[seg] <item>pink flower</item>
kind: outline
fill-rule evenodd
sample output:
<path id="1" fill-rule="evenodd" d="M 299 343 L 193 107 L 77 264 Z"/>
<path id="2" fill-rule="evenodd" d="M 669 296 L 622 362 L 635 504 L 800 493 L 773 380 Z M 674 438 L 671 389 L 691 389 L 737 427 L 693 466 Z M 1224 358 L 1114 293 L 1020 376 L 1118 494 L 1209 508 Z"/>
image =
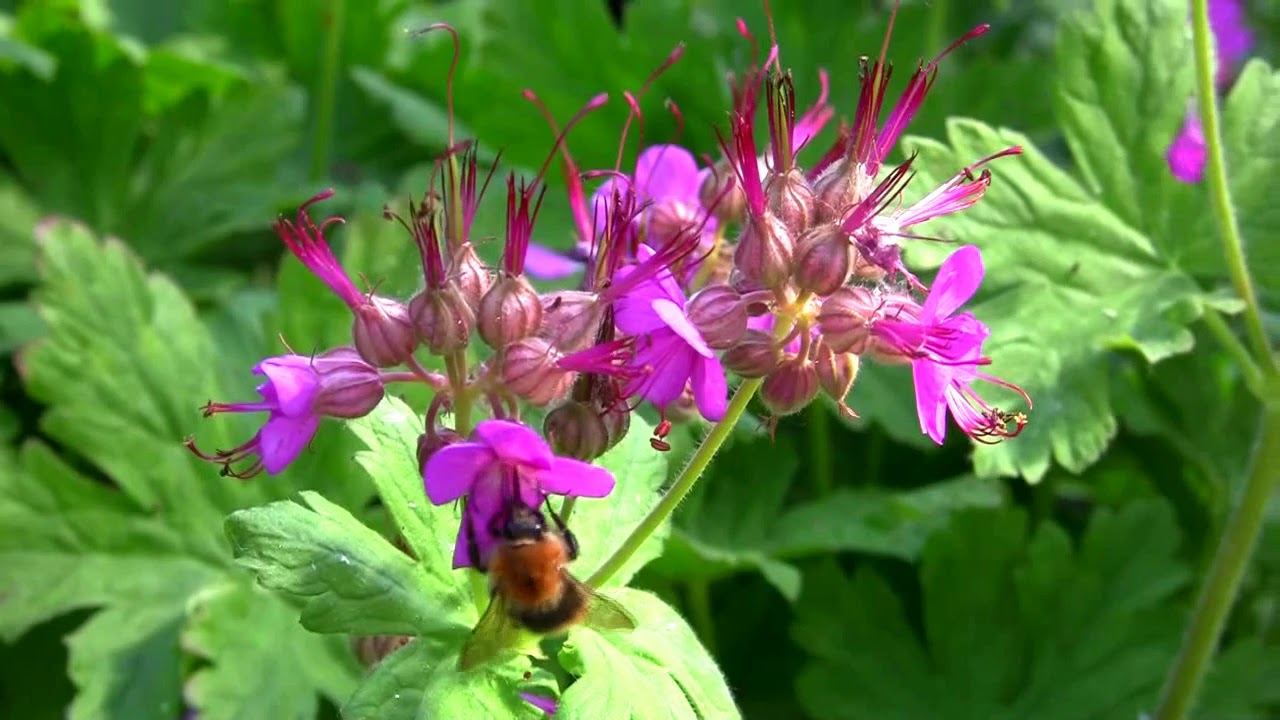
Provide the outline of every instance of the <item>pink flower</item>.
<path id="1" fill-rule="evenodd" d="M 1176 179 L 1185 183 L 1197 183 L 1202 181 L 1207 154 L 1203 132 L 1196 110 L 1193 106 L 1185 117 L 1183 127 L 1168 148 L 1166 158 L 1171 172 Z"/>
<path id="2" fill-rule="evenodd" d="M 945 437 L 947 410 L 966 434 L 977 439 L 1013 437 L 1018 434 L 1025 423 L 1025 416 L 1005 412 L 989 405 L 973 391 L 971 385 L 977 379 L 1006 387 L 1020 394 L 1030 404 L 1030 398 L 1017 386 L 978 372 L 977 367 L 990 362 L 982 354 L 982 345 L 991 331 L 969 312 L 956 314 L 960 307 L 973 296 L 983 279 L 984 271 L 980 252 L 976 246 L 963 246 L 952 253 L 942 265 L 931 289 L 916 318 L 905 313 L 893 318 L 880 318 L 873 322 L 871 332 L 873 339 L 889 352 L 910 358 L 921 430 L 940 445 Z"/>
<path id="3" fill-rule="evenodd" d="M 549 717 L 553 716 L 558 708 L 558 701 L 551 699 L 525 692 L 520 692 L 520 697 L 527 702 L 543 712 Z"/>
<path id="4" fill-rule="evenodd" d="M 335 348 L 317 357 L 290 354 L 265 359 L 253 368 L 253 373 L 267 378 L 257 389 L 262 401 L 238 403 L 208 403 L 203 410 L 206 417 L 225 412 L 236 413 L 267 412 L 268 419 L 254 436 L 238 447 L 207 454 L 199 450 L 191 438 L 186 441 L 187 447 L 200 458 L 223 465 L 223 474 L 243 478 L 251 477 L 264 470 L 271 476 L 282 472 L 312 439 L 322 417 L 356 418 L 367 414 L 380 402 L 384 394 L 383 381 L 378 371 L 363 360 L 352 347 Z M 231 465 L 248 460 L 250 465 L 240 470 L 233 470 Z"/>
<path id="5" fill-rule="evenodd" d="M 493 527 L 513 493 L 526 505 L 536 508 L 541 506 L 549 493 L 577 497 L 604 497 L 612 491 L 616 481 L 608 470 L 577 460 L 555 456 L 546 442 L 535 431 L 517 422 L 494 419 L 478 423 L 470 440 L 445 446 L 432 454 L 424 469 L 424 480 L 427 497 L 437 506 L 467 497 L 466 509 L 455 548 L 454 568 L 471 566 L 476 560 L 483 568 L 499 539 Z M 471 534 L 476 539 L 474 558 L 469 541 Z"/>
<path id="6" fill-rule="evenodd" d="M 1244 10 L 1238 0 L 1210 0 L 1208 7 L 1210 26 L 1215 44 L 1216 60 L 1215 82 L 1220 90 L 1225 90 L 1229 85 L 1236 69 L 1253 47 L 1253 36 L 1245 21 Z M 1174 177 L 1184 183 L 1199 183 L 1202 179 L 1207 156 L 1205 142 L 1196 104 L 1192 102 L 1181 129 L 1167 149 L 1166 160 Z"/>
<path id="7" fill-rule="evenodd" d="M 723 369 L 717 357 L 685 314 L 686 299 L 670 270 L 663 269 L 620 296 L 615 304 L 615 323 L 621 331 L 637 338 L 632 366 L 638 370 L 637 376 L 629 382 L 625 391 L 628 396 L 640 396 L 662 410 L 675 402 L 691 382 L 696 406 L 707 420 L 718 421 L 723 417 L 726 407 L 727 385 Z M 642 266 L 656 254 L 647 246 L 640 246 L 638 254 Z M 628 266 L 617 273 L 621 281 L 638 270 L 638 266 Z"/>

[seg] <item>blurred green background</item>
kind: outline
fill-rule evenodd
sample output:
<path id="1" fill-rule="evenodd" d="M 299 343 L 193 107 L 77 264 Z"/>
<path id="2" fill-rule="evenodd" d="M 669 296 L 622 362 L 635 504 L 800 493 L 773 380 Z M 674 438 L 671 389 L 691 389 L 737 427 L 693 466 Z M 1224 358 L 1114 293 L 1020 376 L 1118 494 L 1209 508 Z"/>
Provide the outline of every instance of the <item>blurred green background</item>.
<path id="1" fill-rule="evenodd" d="M 183 456 L 178 440 L 195 431 L 238 437 L 244 423 L 213 431 L 198 418 L 198 404 L 250 392 L 249 367 L 286 337 L 300 352 L 345 341 L 345 309 L 284 253 L 269 224 L 327 186 L 339 191 L 326 210 L 349 218 L 335 235 L 345 263 L 391 294 L 409 295 L 418 284 L 414 246 L 380 213 L 419 194 L 446 137 L 445 84 L 452 48 L 447 34 L 415 35 L 429 22 L 450 21 L 463 37 L 454 97 L 459 137 L 479 137 L 482 152 L 524 172 L 542 164 L 554 135 L 521 91 L 531 87 L 561 122 L 599 91 L 614 100 L 579 126 L 568 142 L 582 168 L 612 167 L 625 110 L 620 91 L 636 90 L 679 41 L 687 52 L 645 98 L 645 142 L 675 141 L 710 155 L 730 101 L 724 75 L 751 60 L 732 20 L 739 14 L 764 38 L 763 8 L 735 0 L 465 0 L 443 3 L 390 0 L 0 0 L 0 354 L 0 462 L 0 717 L 177 718 L 196 692 L 208 717 L 332 717 L 360 673 L 342 643 L 304 638 L 287 606 L 262 604 L 221 543 L 222 513 L 308 486 L 323 468 L 329 497 L 384 525 L 342 430 L 326 427 L 311 458 L 279 480 L 217 491 L 217 472 Z M 782 423 L 775 445 L 743 436 L 681 510 L 667 551 L 638 581 L 678 605 L 722 664 L 747 717 L 1130 718 L 1150 703 L 1247 454 L 1257 408 L 1212 342 L 1154 355 L 1134 343 L 1090 336 L 1090 371 L 1053 376 L 1053 394 L 1031 416 L 1047 432 L 1026 456 L 986 464 L 961 437 L 937 450 L 919 435 L 906 374 L 870 370 L 849 399 L 866 420 L 848 425 L 823 403 Z M 903 2 L 890 52 L 898 88 L 915 65 L 982 21 L 992 32 L 949 57 L 910 134 L 943 139 L 948 118 L 966 117 L 1018 132 L 1068 172 L 1078 168 L 1054 89 L 1065 64 L 1057 40 L 1065 17 L 1092 11 L 1085 0 L 963 1 Z M 856 102 L 858 57 L 879 52 L 889 3 L 858 0 L 774 2 L 777 37 L 804 104 L 817 94 L 818 67 L 830 71 L 832 104 L 847 116 Z M 1279 717 L 1280 628 L 1275 621 L 1280 555 L 1275 514 L 1228 637 L 1233 654 L 1220 669 L 1204 718 Z M 536 238 L 559 248 L 572 244 L 562 180 L 555 169 Z M 1270 58 L 1280 33 L 1280 1 L 1249 4 L 1258 57 Z M 1222 285 L 1215 261 L 1177 265 L 1209 296 Z M 71 218 L 111 245 L 67 238 L 71 230 L 34 231 L 50 217 Z M 1073 399 L 1093 410 L 1097 432 L 1082 440 L 1054 423 L 1077 424 Z M 1015 589 L 1041 598 L 1042 616 L 1002 606 Z M 952 710 L 914 714 L 909 697 L 952 697 Z M 1256 248 L 1274 258 L 1276 223 L 1257 219 Z M 479 221 L 481 235 L 499 234 L 502 218 L 491 201 Z M 1062 650 L 1087 631 L 1116 646 Z M 228 585 L 246 601 L 204 604 Z M 193 578 L 158 559 L 181 555 Z M 1055 587 L 1079 601 L 1054 607 Z M 683 124 L 661 106 L 666 97 L 678 104 Z M 267 667 L 299 662 L 295 675 Z M 677 434 L 676 459 L 692 439 Z M 1272 309 L 1277 285 L 1262 282 Z M 928 171 L 945 178 L 960 165 Z M 492 259 L 500 241 L 481 245 Z"/>

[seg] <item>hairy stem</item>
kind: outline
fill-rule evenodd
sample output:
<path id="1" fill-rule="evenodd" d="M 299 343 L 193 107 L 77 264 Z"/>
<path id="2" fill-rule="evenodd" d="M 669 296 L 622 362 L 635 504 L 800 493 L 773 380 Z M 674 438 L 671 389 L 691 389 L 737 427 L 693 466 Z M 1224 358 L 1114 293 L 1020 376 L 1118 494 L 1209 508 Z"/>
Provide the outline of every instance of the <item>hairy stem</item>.
<path id="1" fill-rule="evenodd" d="M 740 384 L 730 400 L 724 416 L 716 423 L 662 498 L 640 523 L 624 540 L 619 548 L 592 574 L 586 583 L 598 588 L 623 566 L 662 523 L 667 520 L 709 466 L 712 459 L 728 438 L 764 381 L 758 378 L 745 380 Z M 811 297 L 811 293 L 804 293 L 793 302 L 780 309 L 775 322 L 774 337 L 779 340 L 787 336 L 795 324 L 796 317 L 804 311 Z"/>
<path id="2" fill-rule="evenodd" d="M 1234 603 L 1264 522 L 1266 505 L 1280 473 L 1280 410 L 1265 413 L 1261 426 L 1259 441 L 1255 448 L 1246 485 L 1224 529 L 1207 575 L 1204 579 L 1178 655 L 1166 678 L 1153 720 L 1184 720 L 1188 717 L 1216 650 L 1224 626 Z"/>
<path id="3" fill-rule="evenodd" d="M 1224 348 L 1232 357 L 1240 367 L 1246 386 L 1256 395 L 1262 399 L 1266 392 L 1262 372 L 1245 346 L 1237 337 L 1221 314 L 1212 308 L 1206 308 L 1203 317 L 1206 326 Z"/>
<path id="4" fill-rule="evenodd" d="M 1244 253 L 1244 246 L 1228 186 L 1214 78 L 1213 39 L 1208 18 L 1208 0 L 1192 0 L 1193 39 L 1199 112 L 1207 153 L 1206 174 L 1210 196 L 1230 278 L 1236 291 L 1245 304 L 1244 317 L 1247 337 L 1255 359 L 1265 371 L 1275 374 L 1279 369 L 1263 325 L 1260 306 Z"/>
<path id="5" fill-rule="evenodd" d="M 671 514 L 696 483 L 708 466 L 716 453 L 727 439 L 762 384 L 762 379 L 749 379 L 741 383 L 728 404 L 724 417 L 715 425 L 663 497 L 633 531 L 629 534 L 620 546 L 587 581 L 592 587 L 599 587 L 621 568 L 650 536 Z"/>
<path id="6" fill-rule="evenodd" d="M 1192 0 L 1192 23 L 1199 110 L 1207 151 L 1207 178 L 1221 242 L 1232 283 L 1245 304 L 1244 321 L 1252 357 L 1248 357 L 1223 320 L 1212 312 L 1205 314 L 1208 327 L 1240 363 L 1251 390 L 1259 395 L 1265 409 L 1245 487 L 1226 523 L 1207 574 L 1203 580 L 1191 618 L 1185 630 L 1182 646 L 1166 677 L 1155 715 L 1155 720 L 1185 720 L 1190 713 L 1213 658 L 1264 524 L 1265 508 L 1280 473 L 1280 411 L 1266 390 L 1280 373 L 1263 325 L 1259 304 L 1249 271 L 1227 181 L 1214 82 L 1211 29 L 1209 25 L 1207 0 Z"/>

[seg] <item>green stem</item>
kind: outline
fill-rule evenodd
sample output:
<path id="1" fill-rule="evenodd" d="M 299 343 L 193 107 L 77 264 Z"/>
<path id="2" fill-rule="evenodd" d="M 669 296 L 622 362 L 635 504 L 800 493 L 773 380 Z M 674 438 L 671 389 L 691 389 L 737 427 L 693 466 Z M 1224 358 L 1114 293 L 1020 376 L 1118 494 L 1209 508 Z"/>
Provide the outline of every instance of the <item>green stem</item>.
<path id="1" fill-rule="evenodd" d="M 705 579 L 693 579 L 686 583 L 686 594 L 690 619 L 702 644 L 706 650 L 714 656 L 716 643 L 715 635 L 714 618 L 711 611 L 710 592 L 710 582 Z"/>
<path id="2" fill-rule="evenodd" d="M 621 546 L 600 566 L 587 582 L 591 587 L 599 587 L 621 568 L 658 527 L 670 516 L 705 471 L 715 454 L 725 442 L 763 383 L 763 378 L 743 380 L 729 402 L 724 416 L 715 425 L 662 498 L 623 542 Z M 780 294 L 775 318 L 774 339 L 780 341 L 794 329 L 796 318 L 804 313 L 813 294 L 805 292 L 790 303 Z"/>
<path id="3" fill-rule="evenodd" d="M 1224 529 L 1207 575 L 1204 579 L 1178 655 L 1166 678 L 1154 720 L 1185 720 L 1188 716 L 1219 642 L 1222 631 L 1234 603 L 1264 522 L 1266 506 L 1280 472 L 1280 410 L 1264 414 L 1248 478 L 1242 494 Z"/>
<path id="4" fill-rule="evenodd" d="M 666 493 L 657 504 L 623 542 L 619 548 L 605 561 L 587 581 L 592 587 L 599 587 L 621 568 L 650 536 L 671 514 L 691 489 L 709 465 L 715 454 L 725 442 L 762 383 L 762 379 L 750 379 L 742 382 L 728 404 L 724 417 L 715 425 Z"/>
<path id="5" fill-rule="evenodd" d="M 1246 261 L 1239 227 L 1230 195 L 1227 179 L 1216 94 L 1212 50 L 1213 39 L 1208 18 L 1207 0 L 1192 0 L 1193 39 L 1199 111 L 1207 152 L 1206 174 L 1211 199 L 1228 270 L 1234 288 L 1245 304 L 1244 317 L 1247 335 L 1255 360 L 1266 371 L 1274 375 L 1279 369 L 1263 325 L 1259 303 Z"/>
<path id="6" fill-rule="evenodd" d="M 1206 308 L 1203 318 L 1205 325 L 1237 363 L 1242 371 L 1244 381 L 1251 391 L 1260 398 L 1265 400 L 1265 385 L 1262 372 L 1247 349 L 1232 330 L 1220 313 L 1212 308 Z"/>
<path id="7" fill-rule="evenodd" d="M 315 123 L 312 147 L 310 175 L 313 180 L 320 180 L 327 175 L 333 132 L 338 75 L 340 64 L 346 0 L 331 0 L 329 4 L 329 24 L 322 62 L 321 73 L 317 83 L 314 113 Z"/>
<path id="8" fill-rule="evenodd" d="M 834 470 L 831 443 L 831 426 L 830 411 L 822 401 L 815 401 L 810 405 L 808 410 L 811 469 L 817 495 L 823 497 L 831 493 L 834 483 Z"/>
<path id="9" fill-rule="evenodd" d="M 466 358 L 465 353 L 461 351 L 444 357 L 450 387 L 454 420 L 454 429 L 460 436 L 467 437 L 471 431 L 471 405 L 472 399 L 466 383 L 467 379 Z M 478 614 L 483 615 L 489 603 L 489 591 L 486 575 L 473 568 L 467 573 L 473 601 Z"/>
<path id="10" fill-rule="evenodd" d="M 576 500 L 576 496 L 566 496 L 561 506 L 560 515 L 562 521 L 567 523 L 570 516 L 574 508 Z"/>

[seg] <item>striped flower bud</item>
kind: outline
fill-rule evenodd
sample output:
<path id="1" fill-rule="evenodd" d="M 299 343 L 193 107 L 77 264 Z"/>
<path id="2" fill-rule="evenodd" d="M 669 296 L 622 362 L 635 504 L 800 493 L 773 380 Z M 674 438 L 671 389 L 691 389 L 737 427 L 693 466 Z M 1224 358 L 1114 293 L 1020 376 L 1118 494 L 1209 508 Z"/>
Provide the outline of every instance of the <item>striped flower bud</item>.
<path id="1" fill-rule="evenodd" d="M 534 334 L 540 328 L 543 318 L 543 308 L 538 294 L 523 276 L 504 275 L 497 280 L 482 297 L 477 311 L 479 332 L 483 340 L 492 348 L 501 349 L 515 341 Z"/>
<path id="2" fill-rule="evenodd" d="M 837 224 L 825 224 L 813 228 L 800 239 L 794 279 L 798 287 L 820 296 L 830 295 L 846 283 L 850 276 L 854 250 L 847 236 Z"/>
<path id="3" fill-rule="evenodd" d="M 785 416 L 798 412 L 811 403 L 819 392 L 819 380 L 816 366 L 806 357 L 795 356 L 785 360 L 766 376 L 760 390 L 761 399 L 774 416 Z"/>
<path id="4" fill-rule="evenodd" d="M 354 316 L 352 331 L 354 346 L 365 360 L 376 367 L 391 367 L 402 364 L 411 357 L 419 342 L 412 324 L 407 307 L 401 302 L 391 298 L 373 295 L 367 301 L 353 308 Z"/>
<path id="5" fill-rule="evenodd" d="M 741 339 L 747 330 L 747 309 L 740 293 L 728 285 L 719 284 L 705 287 L 690 298 L 686 307 L 686 314 L 709 347 L 715 349 L 726 349 Z"/>
<path id="6" fill-rule="evenodd" d="M 756 330 L 748 330 L 740 341 L 726 351 L 721 359 L 725 367 L 744 378 L 757 378 L 766 376 L 776 368 L 780 360 L 780 351 L 771 334 Z"/>
<path id="7" fill-rule="evenodd" d="M 441 355 L 463 349 L 468 345 L 471 329 L 475 322 L 475 317 L 469 304 L 458 288 L 451 282 L 439 288 L 426 287 L 410 300 L 409 311 L 415 333 L 432 354 Z"/>

